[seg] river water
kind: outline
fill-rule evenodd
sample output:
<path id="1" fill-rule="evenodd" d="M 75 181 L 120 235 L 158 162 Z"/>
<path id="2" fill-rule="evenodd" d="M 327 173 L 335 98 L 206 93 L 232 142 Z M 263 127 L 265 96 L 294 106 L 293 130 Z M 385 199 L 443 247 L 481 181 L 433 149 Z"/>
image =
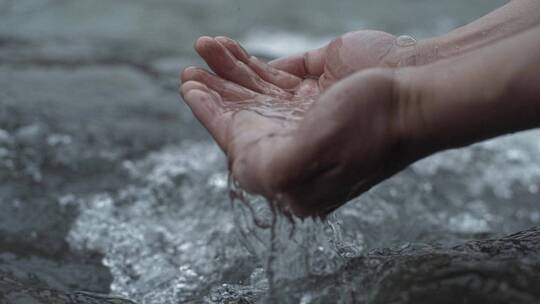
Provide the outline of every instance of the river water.
<path id="1" fill-rule="evenodd" d="M 421 161 L 344 206 L 326 220 L 294 221 L 273 214 L 266 203 L 256 196 L 232 202 L 225 158 L 178 97 L 177 76 L 182 66 L 202 62 L 193 55 L 192 42 L 200 35 L 228 35 L 243 42 L 249 50 L 268 59 L 321 45 L 340 33 L 361 28 L 373 28 L 420 38 L 443 33 L 498 6 L 503 1 L 454 1 L 442 4 L 431 1 L 235 1 L 122 1 L 2 0 L 0 10 L 0 303 L 452 303 L 456 302 L 529 303 L 540 301 L 540 268 L 540 210 L 540 131 L 530 131 L 489 141 L 463 149 L 444 152 Z"/>

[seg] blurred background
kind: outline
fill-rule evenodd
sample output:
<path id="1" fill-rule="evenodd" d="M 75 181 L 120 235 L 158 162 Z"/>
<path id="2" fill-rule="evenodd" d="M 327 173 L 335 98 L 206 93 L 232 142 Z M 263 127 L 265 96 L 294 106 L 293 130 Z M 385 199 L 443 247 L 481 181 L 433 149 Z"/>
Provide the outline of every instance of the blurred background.
<path id="1" fill-rule="evenodd" d="M 143 303 L 251 303 L 267 290 L 260 248 L 250 238 L 238 241 L 234 231 L 236 215 L 228 201 L 226 161 L 178 95 L 178 74 L 186 65 L 203 65 L 191 47 L 196 38 L 203 35 L 224 35 L 237 39 L 258 57 L 273 58 L 321 46 L 337 35 L 357 29 L 375 29 L 422 38 L 443 34 L 502 5 L 505 1 L 464 0 L 448 1 L 411 0 L 345 1 L 300 0 L 295 1 L 145 0 L 0 0 L 0 303 L 49 303 L 47 299 L 66 297 L 87 303 L 111 293 Z M 449 244 L 466 240 L 492 237 L 526 228 L 540 221 L 540 208 L 536 203 L 539 173 L 537 136 L 534 132 L 443 154 L 416 165 L 365 197 L 360 207 L 345 209 L 335 223 L 348 228 L 349 236 L 330 236 L 330 240 L 347 243 L 345 256 L 358 257 L 370 249 L 412 242 L 440 241 Z M 298 279 L 309 276 L 301 270 L 291 277 Z M 337 271 L 338 266 L 324 266 L 325 272 Z M 317 295 L 300 303 L 316 303 Z M 300 232 L 306 240 L 314 232 Z"/>

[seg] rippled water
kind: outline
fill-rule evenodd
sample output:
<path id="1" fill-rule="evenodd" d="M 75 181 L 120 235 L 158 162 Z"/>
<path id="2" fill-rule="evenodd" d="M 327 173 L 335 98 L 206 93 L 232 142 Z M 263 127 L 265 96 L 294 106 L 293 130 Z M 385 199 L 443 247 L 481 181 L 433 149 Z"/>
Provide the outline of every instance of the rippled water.
<path id="1" fill-rule="evenodd" d="M 195 142 L 167 148 L 136 161 L 123 163 L 124 168 L 137 181 L 113 194 L 98 194 L 87 200 L 75 202 L 81 211 L 68 236 L 69 245 L 79 250 L 95 250 L 104 254 L 104 263 L 113 273 L 112 292 L 145 303 L 172 303 L 198 301 L 225 303 L 231 299 L 251 301 L 270 297 L 268 277 L 274 281 L 305 279 L 337 273 L 350 259 L 362 256 L 376 248 L 431 241 L 440 241 L 448 246 L 461 240 L 501 235 L 540 223 L 540 206 L 536 200 L 540 178 L 538 131 L 476 145 L 470 148 L 442 153 L 420 162 L 347 205 L 326 221 L 305 220 L 293 226 L 287 218 L 279 216 L 275 219 L 264 200 L 256 198 L 248 199 L 259 222 L 257 226 L 250 210 L 241 201 L 229 202 L 227 176 L 222 155 L 213 144 Z M 307 290 L 305 303 L 317 303 L 319 290 Z M 281 290 L 273 290 L 279 302 L 285 302 L 293 296 Z M 337 287 L 345 290 L 357 288 L 346 284 Z"/>
<path id="2" fill-rule="evenodd" d="M 226 2 L 204 1 L 112 1 L 3 0 L 0 9 L 0 303 L 228 303 L 419 303 L 485 302 L 496 303 L 534 303 L 539 301 L 540 267 L 540 203 L 540 130 L 522 133 L 439 154 L 419 162 L 341 208 L 327 219 L 298 221 L 275 215 L 262 198 L 250 197 L 232 202 L 225 158 L 183 104 L 178 102 L 177 75 L 180 68 L 197 61 L 190 46 L 195 37 L 205 34 L 226 34 L 242 40 L 250 51 L 272 58 L 320 45 L 340 32 L 361 28 L 376 28 L 420 38 L 444 32 L 496 6 L 482 1 L 455 1 L 444 4 L 429 1 L 397 2 L 325 1 Z"/>
<path id="3" fill-rule="evenodd" d="M 452 255 L 449 248 L 463 240 L 498 236 L 540 224 L 540 207 L 536 200 L 540 175 L 538 130 L 439 154 L 420 162 L 347 205 L 323 222 L 310 220 L 293 224 L 285 217 L 275 217 L 264 201 L 253 197 L 248 198 L 252 211 L 243 202 L 229 202 L 228 176 L 223 155 L 214 144 L 203 142 L 189 142 L 164 148 L 133 161 L 123 161 L 121 170 L 125 172 L 128 183 L 117 190 L 89 195 L 65 194 L 57 199 L 58 207 L 65 210 L 76 209 L 76 215 L 65 238 L 72 251 L 100 252 L 103 256 L 102 263 L 112 274 L 111 292 L 140 303 L 188 303 L 204 301 L 210 303 L 248 303 L 273 297 L 279 302 L 323 303 L 335 287 L 344 292 L 343 303 L 352 302 L 348 295 L 354 291 L 367 298 L 383 286 L 375 286 L 369 291 L 358 290 L 358 279 L 379 272 L 380 262 L 353 268 L 357 280 L 325 283 L 325 288 L 315 285 L 302 286 L 299 282 L 326 282 L 329 276 L 346 273 L 347 265 L 359 258 L 366 258 L 381 248 L 396 246 L 410 252 L 389 258 L 416 256 L 427 264 L 431 262 L 422 249 L 432 255 L 438 252 L 433 248 L 424 249 L 426 242 L 437 242 L 445 255 Z M 37 181 L 43 178 L 36 156 L 21 154 L 21 150 L 34 151 L 40 145 L 48 161 L 67 161 L 74 142 L 65 134 L 44 134 L 31 124 L 11 132 L 1 131 L 2 168 L 20 168 L 19 173 Z"/>

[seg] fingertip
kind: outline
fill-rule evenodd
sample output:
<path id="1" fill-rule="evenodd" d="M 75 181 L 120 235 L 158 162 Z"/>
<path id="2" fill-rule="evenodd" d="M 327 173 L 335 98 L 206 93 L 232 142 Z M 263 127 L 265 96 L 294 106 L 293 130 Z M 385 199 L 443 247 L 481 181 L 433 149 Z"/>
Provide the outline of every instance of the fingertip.
<path id="1" fill-rule="evenodd" d="M 204 54 L 210 49 L 215 48 L 216 44 L 217 41 L 213 38 L 208 36 L 203 36 L 199 38 L 198 38 L 196 42 L 195 43 L 195 49 L 200 55 L 204 57 Z"/>
<path id="2" fill-rule="evenodd" d="M 180 92 L 182 96 L 186 96 L 188 92 L 194 89 L 198 89 L 207 92 L 209 91 L 208 87 L 204 84 L 196 81 L 190 80 L 188 80 L 182 84 L 180 88 Z"/>
<path id="3" fill-rule="evenodd" d="M 189 81 L 194 72 L 197 68 L 193 66 L 188 66 L 190 67 L 187 67 L 181 72 L 180 79 L 182 83 Z"/>
<path id="4" fill-rule="evenodd" d="M 193 101 L 199 100 L 204 98 L 204 97 L 208 94 L 203 91 L 199 89 L 194 89 L 190 90 L 187 90 L 185 94 L 186 98 L 187 99 Z"/>
<path id="5" fill-rule="evenodd" d="M 230 38 L 226 36 L 216 36 L 215 39 L 216 40 L 221 43 L 227 43 L 233 40 L 233 39 Z"/>
<path id="6" fill-rule="evenodd" d="M 196 116 L 203 120 L 204 116 L 206 116 L 205 112 L 207 112 L 213 108 L 211 104 L 212 100 L 212 96 L 208 93 L 200 89 L 192 89 L 186 91 L 184 100 L 192 110 Z"/>
<path id="7" fill-rule="evenodd" d="M 207 36 L 201 36 L 195 41 L 194 46 L 195 50 L 199 51 L 202 47 L 203 49 L 205 45 L 214 40 L 212 39 L 214 38 Z"/>
<path id="8" fill-rule="evenodd" d="M 230 51 L 231 51 L 232 48 L 234 48 L 235 42 L 234 40 L 225 36 L 218 36 L 214 38 L 216 42 L 222 46 L 226 49 Z"/>
<path id="9" fill-rule="evenodd" d="M 217 36 L 219 37 L 215 37 L 216 41 L 217 41 L 222 45 L 238 59 L 242 61 L 246 62 L 248 61 L 250 56 L 248 52 L 240 45 L 240 43 L 233 39 L 225 36 Z"/>

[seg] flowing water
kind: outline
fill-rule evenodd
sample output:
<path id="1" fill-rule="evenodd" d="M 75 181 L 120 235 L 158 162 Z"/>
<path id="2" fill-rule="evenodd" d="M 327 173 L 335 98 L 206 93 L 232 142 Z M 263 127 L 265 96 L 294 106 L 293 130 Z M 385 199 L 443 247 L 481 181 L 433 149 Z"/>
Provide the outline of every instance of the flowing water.
<path id="1" fill-rule="evenodd" d="M 316 1 L 230 2 L 202 1 L 12 1 L 0 1 L 0 201 L 0 303 L 451 303 L 455 302 L 532 303 L 540 301 L 540 203 L 540 131 L 529 131 L 438 154 L 419 162 L 341 208 L 325 220 L 291 220 L 274 212 L 262 198 L 249 196 L 231 201 L 231 190 L 237 191 L 227 172 L 225 158 L 177 97 L 177 75 L 181 67 L 198 62 L 191 49 L 193 39 L 202 34 L 225 34 L 239 39 L 259 56 L 275 57 L 320 45 L 341 32 L 361 28 L 376 28 L 420 38 L 444 32 L 497 6 L 479 1 L 455 1 L 445 4 L 428 1 L 402 2 Z"/>

